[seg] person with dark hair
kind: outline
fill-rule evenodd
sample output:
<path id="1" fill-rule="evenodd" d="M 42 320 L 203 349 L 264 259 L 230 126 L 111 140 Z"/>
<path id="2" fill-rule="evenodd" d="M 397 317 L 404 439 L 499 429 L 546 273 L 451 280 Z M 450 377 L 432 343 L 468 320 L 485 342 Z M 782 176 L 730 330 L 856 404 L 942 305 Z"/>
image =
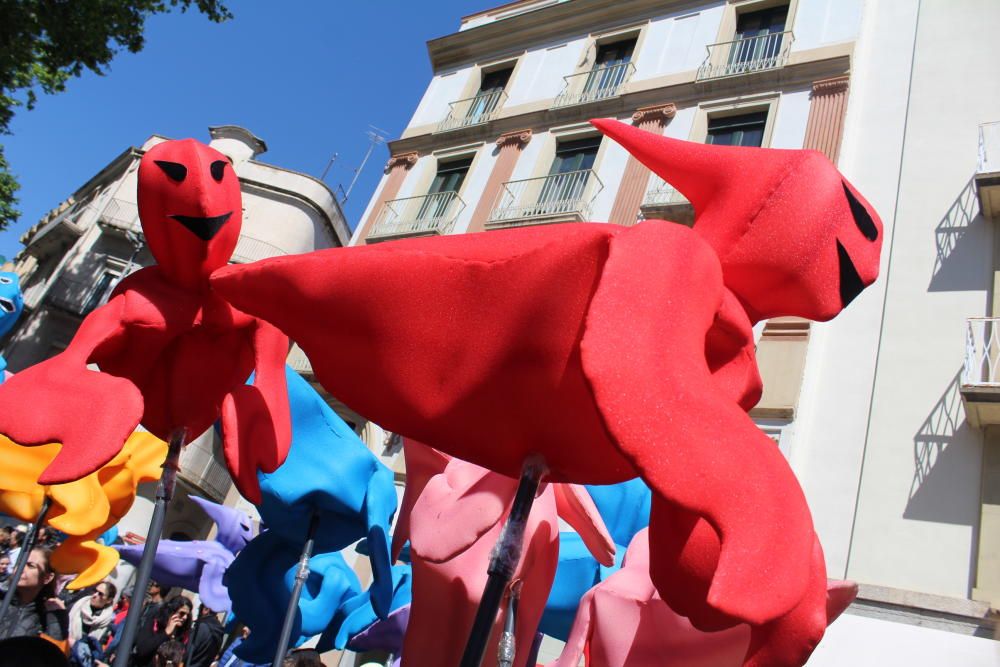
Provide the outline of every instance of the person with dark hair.
<path id="1" fill-rule="evenodd" d="M 185 646 L 181 642 L 174 640 L 163 642 L 157 649 L 153 664 L 156 667 L 188 667 L 184 664 L 185 652 Z"/>
<path id="2" fill-rule="evenodd" d="M 184 667 L 210 667 L 219 653 L 223 643 L 225 631 L 215 612 L 202 604 L 192 638 L 193 645 L 191 653 L 190 663 Z"/>
<path id="3" fill-rule="evenodd" d="M 319 654 L 315 649 L 302 648 L 291 651 L 285 658 L 283 663 L 283 667 L 324 667 Z"/>
<path id="4" fill-rule="evenodd" d="M 151 580 L 147 588 L 146 599 L 140 614 L 140 627 L 144 627 L 150 620 L 158 614 L 160 608 L 171 589 L 169 586 L 163 586 L 159 583 Z"/>
<path id="5" fill-rule="evenodd" d="M 0 553 L 0 585 L 6 585 L 12 573 L 13 567 L 9 557 L 6 553 Z"/>
<path id="6" fill-rule="evenodd" d="M 50 564 L 50 550 L 43 548 L 34 548 L 30 553 L 24 569 L 16 585 L 16 591 L 9 611 L 5 618 L 0 619 L 0 637 L 36 637 L 44 633 L 58 642 L 67 638 L 67 614 L 62 601 L 56 598 L 54 587 L 55 574 Z M 15 585 L 12 581 L 8 585 Z"/>
<path id="7" fill-rule="evenodd" d="M 131 667 L 151 667 L 155 664 L 154 659 L 158 648 L 164 643 L 170 640 L 186 641 L 191 622 L 192 604 L 190 600 L 182 596 L 177 596 L 163 603 L 155 617 L 148 623 L 140 628 L 137 634 L 134 651 L 130 664 Z"/>
<path id="8" fill-rule="evenodd" d="M 17 637 L 0 641 L 0 667 L 67 667 L 67 659 L 60 649 L 55 644 L 40 637 Z"/>
<path id="9" fill-rule="evenodd" d="M 115 585 L 109 581 L 102 581 L 96 586 L 93 594 L 76 602 L 70 610 L 69 615 L 69 640 L 71 646 L 85 636 L 89 636 L 103 644 L 112 624 L 114 617 L 114 610 L 113 603 L 117 591 Z"/>
<path id="10" fill-rule="evenodd" d="M 7 553 L 10 559 L 11 565 L 11 574 L 16 563 L 21 550 L 25 534 L 19 530 L 15 529 L 10 534 L 8 543 L 9 547 Z"/>

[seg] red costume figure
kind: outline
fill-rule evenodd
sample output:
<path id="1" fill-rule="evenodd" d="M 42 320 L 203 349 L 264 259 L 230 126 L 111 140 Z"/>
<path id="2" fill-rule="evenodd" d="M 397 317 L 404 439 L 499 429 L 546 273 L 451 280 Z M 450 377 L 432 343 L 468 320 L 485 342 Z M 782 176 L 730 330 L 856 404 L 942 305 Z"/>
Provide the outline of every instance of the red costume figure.
<path id="1" fill-rule="evenodd" d="M 0 387 L 0 432 L 23 445 L 63 442 L 62 449 L 38 480 L 44 484 L 68 482 L 94 472 L 113 457 L 139 423 L 163 440 L 181 426 L 194 438 L 222 417 L 225 458 L 239 490 L 252 501 L 258 501 L 257 468 L 271 472 L 283 461 L 289 445 L 290 429 L 284 370 L 289 340 L 273 326 L 237 310 L 211 289 L 208 278 L 228 261 L 240 234 L 242 207 L 239 181 L 226 156 L 192 139 L 159 144 L 143 155 L 138 172 L 138 205 L 143 231 L 157 264 L 128 275 L 116 288 L 109 302 L 87 316 L 67 350 L 14 376 Z M 254 386 L 243 384 L 255 369 Z M 99 373 L 87 369 L 89 363 L 98 364 Z"/>
<path id="2" fill-rule="evenodd" d="M 696 208 L 695 229 L 658 220 L 626 228 L 607 224 L 568 224 L 394 242 L 274 259 L 218 272 L 212 286 L 238 307 L 276 324 L 304 348 L 321 383 L 334 395 L 381 426 L 514 478 L 529 455 L 543 456 L 552 482 L 616 483 L 640 475 L 652 489 L 651 576 L 664 600 L 703 631 L 750 623 L 752 638 L 747 664 L 802 665 L 826 629 L 825 570 L 805 498 L 783 455 L 746 414 L 761 395 L 751 327 L 756 320 L 783 315 L 830 319 L 877 277 L 882 226 L 871 208 L 819 152 L 708 146 L 667 139 L 609 120 L 594 123 L 686 195 Z M 667 591 L 664 581 L 684 584 Z"/>

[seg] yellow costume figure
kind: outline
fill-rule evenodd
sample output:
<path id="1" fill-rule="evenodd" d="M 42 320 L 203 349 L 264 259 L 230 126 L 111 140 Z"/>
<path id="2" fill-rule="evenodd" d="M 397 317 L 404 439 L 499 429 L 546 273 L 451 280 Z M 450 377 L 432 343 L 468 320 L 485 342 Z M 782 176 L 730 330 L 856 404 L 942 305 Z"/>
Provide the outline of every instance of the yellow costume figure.
<path id="1" fill-rule="evenodd" d="M 149 433 L 135 432 L 129 438 L 120 452 L 110 461 L 94 473 L 70 483 L 46 486 L 37 483 L 38 477 L 59 452 L 61 445 L 51 444 L 35 447 L 23 447 L 0 435 L 0 511 L 28 522 L 36 520 L 46 494 L 53 500 L 45 523 L 70 536 L 52 552 L 52 565 L 57 572 L 78 575 L 67 587 L 77 589 L 95 585 L 112 570 L 119 560 L 117 550 L 96 543 L 96 538 L 119 522 L 133 504 L 138 484 L 159 479 L 167 449 L 167 444 Z"/>

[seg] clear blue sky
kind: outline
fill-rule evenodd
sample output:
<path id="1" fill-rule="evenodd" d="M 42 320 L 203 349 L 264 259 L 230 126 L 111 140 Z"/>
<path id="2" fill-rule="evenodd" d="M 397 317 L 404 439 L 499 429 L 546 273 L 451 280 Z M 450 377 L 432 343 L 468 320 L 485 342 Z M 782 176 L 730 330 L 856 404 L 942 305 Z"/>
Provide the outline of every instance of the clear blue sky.
<path id="1" fill-rule="evenodd" d="M 244 126 L 266 141 L 269 151 L 259 159 L 319 177 L 333 153 L 340 154 L 326 179 L 331 188 L 347 186 L 368 145 L 366 134 L 369 124 L 385 129 L 396 139 L 411 116 L 431 76 L 425 41 L 456 31 L 461 16 L 502 4 L 502 0 L 367 1 L 363 2 L 227 0 L 235 19 L 216 25 L 195 11 L 153 17 L 147 23 L 145 48 L 140 54 L 119 53 L 105 76 L 87 75 L 69 82 L 68 91 L 54 96 L 41 95 L 34 111 L 19 110 L 11 127 L 14 136 L 0 136 L 9 162 L 21 181 L 19 223 L 0 233 L 0 254 L 10 259 L 20 250 L 19 236 L 49 210 L 60 203 L 128 146 L 137 146 L 153 133 L 175 138 L 192 137 L 207 142 L 209 125 L 234 124 Z M 383 145 L 373 155 L 344 208 L 349 223 L 355 226 L 377 183 L 389 152 Z"/>

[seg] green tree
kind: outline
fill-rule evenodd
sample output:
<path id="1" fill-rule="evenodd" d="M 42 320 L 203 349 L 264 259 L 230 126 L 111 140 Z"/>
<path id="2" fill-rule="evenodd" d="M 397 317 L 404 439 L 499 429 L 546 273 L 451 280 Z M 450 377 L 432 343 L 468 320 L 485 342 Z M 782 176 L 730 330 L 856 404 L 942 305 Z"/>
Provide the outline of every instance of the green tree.
<path id="1" fill-rule="evenodd" d="M 150 16 L 179 8 L 183 11 L 193 7 L 216 23 L 233 17 L 222 0 L 0 0 L 0 134 L 10 134 L 9 126 L 17 107 L 33 108 L 39 90 L 50 94 L 64 91 L 69 80 L 88 70 L 103 75 L 114 56 L 123 49 L 135 53 L 143 49 L 145 21 Z M 19 186 L 4 157 L 0 145 L 0 232 L 18 218 L 15 194 Z"/>

